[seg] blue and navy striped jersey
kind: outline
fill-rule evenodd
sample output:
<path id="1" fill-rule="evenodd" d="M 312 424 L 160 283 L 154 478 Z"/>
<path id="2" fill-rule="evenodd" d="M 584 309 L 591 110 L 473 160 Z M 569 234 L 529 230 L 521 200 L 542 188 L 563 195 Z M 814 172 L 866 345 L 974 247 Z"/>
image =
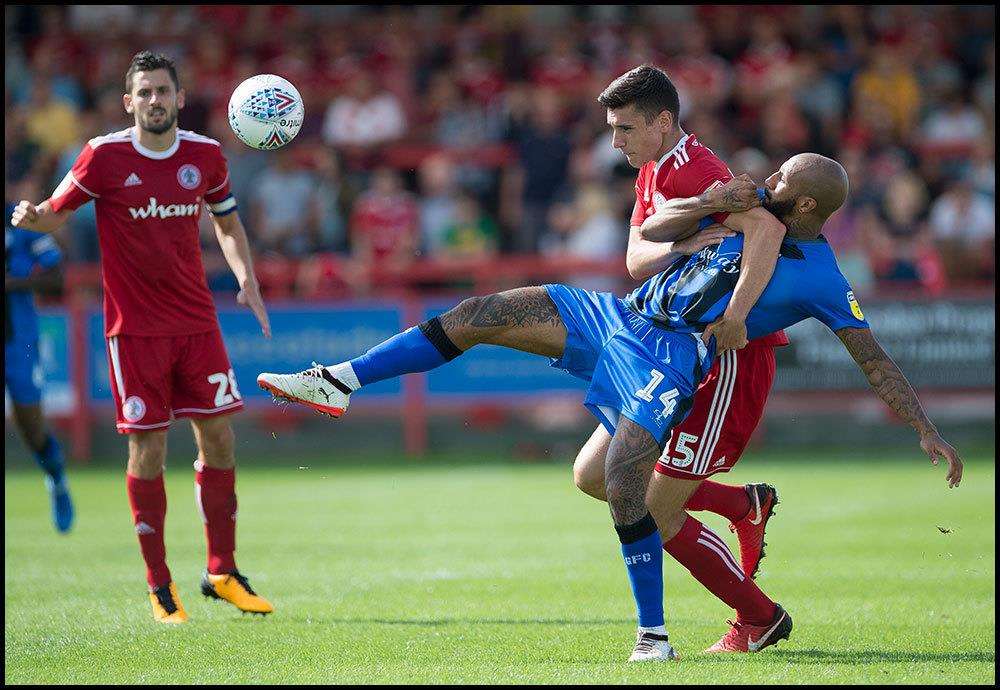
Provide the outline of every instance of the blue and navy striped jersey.
<path id="1" fill-rule="evenodd" d="M 747 318 L 747 337 L 753 339 L 790 326 L 809 317 L 817 318 L 832 330 L 848 327 L 868 328 L 868 324 L 849 284 L 841 272 L 829 243 L 822 236 L 813 240 L 785 239 L 772 279 Z M 687 258 L 680 259 L 665 271 L 650 278 L 625 299 L 629 307 L 663 327 L 682 332 L 700 332 L 722 315 L 729 302 L 740 273 L 744 236 L 739 234 Z"/>

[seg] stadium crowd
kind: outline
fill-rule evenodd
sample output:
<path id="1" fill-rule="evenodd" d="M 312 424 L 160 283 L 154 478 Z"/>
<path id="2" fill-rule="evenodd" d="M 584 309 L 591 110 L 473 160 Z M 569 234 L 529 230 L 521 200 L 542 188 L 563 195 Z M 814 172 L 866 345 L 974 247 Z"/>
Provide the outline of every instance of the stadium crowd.
<path id="1" fill-rule="evenodd" d="M 399 272 L 421 257 L 488 257 L 507 252 L 603 259 L 623 252 L 636 172 L 612 149 L 604 112 L 594 99 L 613 77 L 646 61 L 665 68 L 681 91 L 682 126 L 740 171 L 762 180 L 790 154 L 810 150 L 838 158 L 849 170 L 853 192 L 826 232 L 850 281 L 861 292 L 893 282 L 935 293 L 952 286 L 992 282 L 995 276 L 994 7 L 720 6 L 285 7 L 231 6 L 36 6 L 5 9 L 5 200 L 45 198 L 62 178 L 87 138 L 129 126 L 121 105 L 122 75 L 131 55 L 144 47 L 175 57 L 187 98 L 179 125 L 220 139 L 229 161 L 233 189 L 255 248 L 261 256 L 290 259 L 311 277 L 299 284 L 306 293 L 333 279 L 318 260 L 324 257 L 351 257 L 343 265 L 377 264 Z M 305 99 L 306 123 L 294 143 L 273 153 L 251 150 L 234 139 L 225 116 L 230 93 L 241 80 L 258 73 L 279 73 L 297 86 Z M 74 261 L 93 262 L 98 257 L 92 204 L 80 210 L 64 240 Z M 221 255 L 206 223 L 205 259 L 214 288 L 231 288 Z"/>

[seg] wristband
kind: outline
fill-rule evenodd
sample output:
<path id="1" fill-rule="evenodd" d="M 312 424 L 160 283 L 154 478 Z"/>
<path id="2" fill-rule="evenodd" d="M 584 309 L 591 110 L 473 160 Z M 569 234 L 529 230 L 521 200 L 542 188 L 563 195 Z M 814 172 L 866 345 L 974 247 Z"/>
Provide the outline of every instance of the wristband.
<path id="1" fill-rule="evenodd" d="M 756 190 L 758 199 L 762 204 L 766 199 L 766 191 L 764 187 L 758 187 Z"/>

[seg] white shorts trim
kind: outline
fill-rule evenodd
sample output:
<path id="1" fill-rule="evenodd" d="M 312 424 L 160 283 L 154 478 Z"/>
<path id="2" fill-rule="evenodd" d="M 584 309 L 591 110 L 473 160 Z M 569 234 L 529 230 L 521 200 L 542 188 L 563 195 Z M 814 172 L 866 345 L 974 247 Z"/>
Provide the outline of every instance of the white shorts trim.
<path id="1" fill-rule="evenodd" d="M 154 429 L 158 428 L 169 427 L 171 423 L 170 421 L 160 423 L 144 425 L 127 423 L 117 423 L 116 426 L 119 429 Z"/>
<path id="2" fill-rule="evenodd" d="M 206 409 L 194 408 L 184 408 L 171 410 L 173 414 L 176 415 L 183 413 L 211 414 L 225 411 L 245 405 L 241 399 L 233 403 L 219 407 Z"/>
<path id="3" fill-rule="evenodd" d="M 126 397 L 123 381 L 119 353 L 118 339 L 116 335 L 107 339 L 113 375 L 120 401 L 124 404 Z"/>

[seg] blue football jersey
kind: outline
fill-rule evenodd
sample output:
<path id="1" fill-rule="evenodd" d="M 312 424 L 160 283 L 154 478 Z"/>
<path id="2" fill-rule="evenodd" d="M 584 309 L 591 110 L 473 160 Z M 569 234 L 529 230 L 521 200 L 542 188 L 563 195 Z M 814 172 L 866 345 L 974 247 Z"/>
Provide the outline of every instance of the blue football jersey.
<path id="1" fill-rule="evenodd" d="M 17 278 L 29 277 L 36 267 L 46 269 L 58 265 L 62 258 L 59 248 L 51 236 L 9 226 L 5 226 L 5 274 Z M 34 297 L 31 291 L 5 291 L 5 341 L 34 342 L 38 337 L 38 321 L 34 303 Z M 12 206 L 5 210 L 8 220 L 12 212 Z"/>
<path id="2" fill-rule="evenodd" d="M 748 339 L 753 339 L 790 326 L 813 316 L 834 331 L 845 327 L 868 328 L 868 324 L 849 284 L 841 272 L 833 252 L 824 237 L 811 240 L 785 238 L 771 281 L 746 319 Z M 680 259 L 665 271 L 652 277 L 629 295 L 626 300 L 630 308 L 666 328 L 682 332 L 700 332 L 721 316 L 728 305 L 740 273 L 744 236 L 738 234 L 713 247 L 708 247 L 685 259 Z"/>

